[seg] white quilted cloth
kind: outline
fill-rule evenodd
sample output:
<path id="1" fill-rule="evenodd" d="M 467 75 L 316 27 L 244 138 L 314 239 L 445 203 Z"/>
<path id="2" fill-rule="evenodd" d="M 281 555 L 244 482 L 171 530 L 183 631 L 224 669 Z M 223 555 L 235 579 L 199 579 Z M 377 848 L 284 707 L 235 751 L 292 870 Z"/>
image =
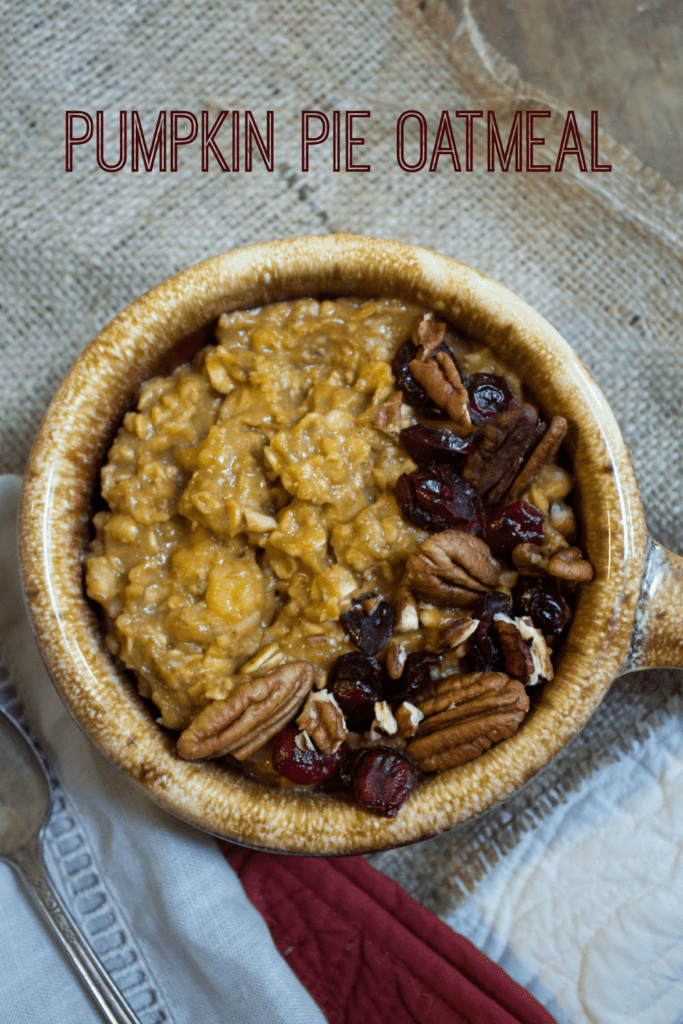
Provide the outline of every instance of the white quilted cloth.
<path id="1" fill-rule="evenodd" d="M 444 915 L 449 925 L 470 939 L 545 1003 L 561 1024 L 679 1024 L 683 1019 L 683 743 L 680 723 L 671 718 L 643 744 L 637 757 L 629 755 L 599 771 L 540 827 L 529 833 L 458 910 Z"/>

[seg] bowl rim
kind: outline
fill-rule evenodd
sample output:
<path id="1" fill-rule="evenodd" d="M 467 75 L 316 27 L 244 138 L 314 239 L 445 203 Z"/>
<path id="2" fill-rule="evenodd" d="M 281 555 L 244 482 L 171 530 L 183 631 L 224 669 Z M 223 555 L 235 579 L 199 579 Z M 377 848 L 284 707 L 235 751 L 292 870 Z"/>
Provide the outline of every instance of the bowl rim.
<path id="1" fill-rule="evenodd" d="M 350 235 L 313 235 L 259 243 L 213 257 L 176 274 L 131 303 L 94 338 L 70 370 L 48 408 L 31 452 L 22 492 L 19 529 L 22 572 L 29 615 L 49 673 L 75 719 L 105 755 L 155 801 L 184 820 L 218 836 L 254 848 L 311 855 L 369 853 L 411 843 L 445 831 L 486 810 L 528 781 L 580 730 L 605 695 L 627 656 L 644 566 L 647 535 L 634 472 L 616 420 L 587 370 L 555 329 L 519 297 L 477 271 L 445 256 L 400 242 Z M 169 734 L 159 728 L 127 679 L 104 648 L 97 617 L 84 594 L 82 566 L 89 522 L 89 504 L 99 469 L 114 431 L 138 388 L 163 355 L 222 313 L 292 297 L 336 295 L 395 296 L 430 308 L 477 340 L 485 340 L 513 369 L 524 359 L 524 379 L 539 406 L 568 417 L 575 475 L 581 491 L 585 548 L 596 572 L 593 582 L 582 587 L 558 673 L 518 732 L 473 761 L 422 781 L 395 819 L 378 818 L 347 801 L 317 792 L 271 789 L 214 764 L 181 761 Z"/>

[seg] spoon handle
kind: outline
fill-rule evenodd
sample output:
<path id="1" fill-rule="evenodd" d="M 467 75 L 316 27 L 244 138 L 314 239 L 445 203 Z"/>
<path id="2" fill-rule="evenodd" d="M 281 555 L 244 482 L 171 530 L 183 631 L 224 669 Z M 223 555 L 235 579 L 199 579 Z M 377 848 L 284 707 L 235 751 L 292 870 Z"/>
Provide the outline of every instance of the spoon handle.
<path id="1" fill-rule="evenodd" d="M 138 1017 L 131 1011 L 114 984 L 85 942 L 56 896 L 40 854 L 39 841 L 37 837 L 14 855 L 11 859 L 43 917 L 61 946 L 71 960 L 85 987 L 109 1024 L 140 1024 Z"/>

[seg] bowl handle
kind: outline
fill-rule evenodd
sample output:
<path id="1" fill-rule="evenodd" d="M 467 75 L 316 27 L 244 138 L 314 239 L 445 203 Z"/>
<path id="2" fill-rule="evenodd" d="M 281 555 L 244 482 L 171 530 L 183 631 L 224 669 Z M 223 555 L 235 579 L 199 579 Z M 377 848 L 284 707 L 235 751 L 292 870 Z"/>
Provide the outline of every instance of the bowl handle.
<path id="1" fill-rule="evenodd" d="M 635 626 L 630 651 L 623 671 L 640 668 L 671 667 L 683 667 L 683 558 L 669 551 L 650 538 L 648 542 L 646 565 L 636 612 Z"/>

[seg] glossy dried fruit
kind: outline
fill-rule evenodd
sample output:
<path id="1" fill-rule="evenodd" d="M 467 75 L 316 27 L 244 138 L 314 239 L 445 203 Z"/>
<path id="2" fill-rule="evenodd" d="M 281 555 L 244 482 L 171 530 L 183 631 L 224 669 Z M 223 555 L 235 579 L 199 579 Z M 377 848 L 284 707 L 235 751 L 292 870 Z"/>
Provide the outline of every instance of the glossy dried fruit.
<path id="1" fill-rule="evenodd" d="M 484 373 L 475 373 L 463 381 L 468 394 L 468 407 L 472 423 L 482 427 L 496 419 L 499 413 L 510 408 L 515 403 L 515 399 L 508 383 L 502 376 Z"/>
<path id="2" fill-rule="evenodd" d="M 422 424 L 418 424 L 401 431 L 398 439 L 419 467 L 441 464 L 448 464 L 459 470 L 464 465 L 464 461 L 469 453 L 474 450 L 477 441 L 480 436 L 479 432 L 461 438 L 451 431 L 443 430 Z"/>
<path id="3" fill-rule="evenodd" d="M 356 766 L 361 757 L 366 753 L 369 748 L 365 747 L 357 747 L 354 749 L 350 749 L 340 766 L 339 773 L 339 780 L 342 786 L 350 789 L 353 785 L 354 775 Z"/>
<path id="4" fill-rule="evenodd" d="M 352 652 L 339 657 L 332 666 L 328 674 L 327 687 L 331 691 L 345 716 L 348 729 L 357 732 L 363 732 L 370 728 L 373 720 L 375 703 L 383 699 L 384 674 L 381 665 L 373 658 L 357 652 Z"/>
<path id="5" fill-rule="evenodd" d="M 297 784 L 308 785 L 321 783 L 332 777 L 349 752 L 343 743 L 333 754 L 328 755 L 307 746 L 299 746 L 296 741 L 297 737 L 303 735 L 296 729 L 288 728 L 283 730 L 273 738 L 272 763 L 275 770 L 286 779 Z"/>
<path id="6" fill-rule="evenodd" d="M 519 500 L 499 508 L 486 520 L 485 537 L 487 542 L 496 556 L 509 559 L 515 546 L 522 543 L 529 543 L 541 546 L 544 540 L 544 525 L 545 517 L 541 511 L 529 502 L 523 500 Z"/>
<path id="7" fill-rule="evenodd" d="M 380 599 L 369 613 L 362 605 L 360 601 L 355 602 L 349 611 L 340 615 L 339 621 L 349 637 L 364 654 L 373 655 L 380 651 L 391 636 L 393 632 L 396 616 L 394 607 L 387 601 Z"/>
<path id="8" fill-rule="evenodd" d="M 562 595 L 559 583 L 551 577 L 539 579 L 522 577 L 512 592 L 513 604 L 513 612 L 515 616 L 529 616 L 536 627 L 553 643 L 557 641 L 570 620 L 570 610 Z"/>
<path id="9" fill-rule="evenodd" d="M 499 614 L 510 615 L 512 601 L 509 595 L 495 591 L 491 591 L 484 596 L 480 606 L 476 609 L 474 615 L 480 619 L 476 630 L 471 636 L 471 643 L 473 656 L 477 669 L 482 672 L 499 671 L 504 671 L 505 663 L 498 636 L 493 626 L 494 615 Z"/>
<path id="10" fill-rule="evenodd" d="M 396 495 L 399 506 L 404 515 L 415 525 L 430 532 L 442 532 L 449 529 L 456 529 L 482 536 L 484 527 L 482 503 L 473 487 L 462 479 L 452 467 L 443 465 L 424 469 L 419 469 L 409 474 L 403 474 L 397 482 Z"/>
<path id="11" fill-rule="evenodd" d="M 431 680 L 430 666 L 436 664 L 441 660 L 439 654 L 423 650 L 418 650 L 407 655 L 401 676 L 395 680 L 386 680 L 383 690 L 384 699 L 389 700 L 394 708 L 405 701 L 411 702 L 414 696 L 421 690 L 428 686 Z"/>
<path id="12" fill-rule="evenodd" d="M 365 749 L 355 762 L 353 774 L 353 790 L 360 803 L 373 813 L 385 817 L 395 817 L 417 781 L 417 771 L 411 758 L 402 751 L 384 748 Z"/>

